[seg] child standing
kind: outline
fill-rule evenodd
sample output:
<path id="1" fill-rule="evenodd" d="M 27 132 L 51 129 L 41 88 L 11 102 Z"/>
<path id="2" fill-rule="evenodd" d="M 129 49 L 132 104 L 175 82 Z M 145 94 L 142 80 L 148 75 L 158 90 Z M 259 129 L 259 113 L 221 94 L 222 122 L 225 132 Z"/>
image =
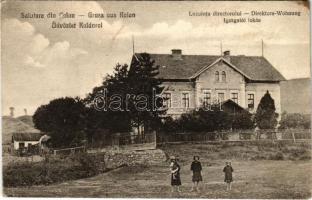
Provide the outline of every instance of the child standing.
<path id="1" fill-rule="evenodd" d="M 173 179 L 176 179 L 177 177 L 177 166 L 173 160 L 172 160 L 170 164 L 170 170 L 172 174 Z"/>
<path id="2" fill-rule="evenodd" d="M 180 175 L 180 167 L 175 157 L 172 157 L 171 160 L 170 167 L 171 177 L 171 181 L 172 191 L 173 193 L 175 188 L 178 191 L 176 192 L 181 192 L 180 189 L 181 182 Z"/>
<path id="3" fill-rule="evenodd" d="M 225 177 L 224 182 L 226 182 L 227 186 L 227 191 L 230 190 L 231 190 L 231 183 L 233 180 L 232 176 L 232 172 L 234 171 L 231 165 L 231 162 L 226 162 L 226 166 L 224 167 L 223 172 L 225 173 Z"/>
<path id="4" fill-rule="evenodd" d="M 191 192 L 195 190 L 194 189 L 198 191 L 199 193 L 199 182 L 202 181 L 202 177 L 201 173 L 202 169 L 201 163 L 199 161 L 199 156 L 194 156 L 193 159 L 193 161 L 191 165 L 191 171 L 193 171 L 193 174 L 192 179 L 193 185 L 191 191 Z"/>

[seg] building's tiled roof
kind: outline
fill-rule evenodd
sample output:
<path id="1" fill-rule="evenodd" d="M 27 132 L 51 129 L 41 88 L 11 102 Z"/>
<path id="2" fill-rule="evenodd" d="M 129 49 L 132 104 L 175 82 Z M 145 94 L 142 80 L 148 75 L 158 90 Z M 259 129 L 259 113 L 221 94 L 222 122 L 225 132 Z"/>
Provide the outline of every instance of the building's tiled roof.
<path id="1" fill-rule="evenodd" d="M 230 62 L 245 74 L 249 76 L 251 80 L 266 81 L 281 81 L 286 80 L 281 74 L 281 73 L 274 68 L 266 58 L 259 56 L 231 56 L 231 60 Z"/>
<path id="2" fill-rule="evenodd" d="M 226 112 L 233 113 L 243 113 L 241 112 L 249 113 L 249 112 L 238 104 L 233 101 L 230 99 L 227 100 L 222 102 L 222 109 L 226 111 Z"/>
<path id="3" fill-rule="evenodd" d="M 36 133 L 20 132 L 15 132 L 14 134 L 13 132 L 12 140 L 15 141 L 39 141 L 40 139 L 43 135 L 43 133 Z"/>
<path id="4" fill-rule="evenodd" d="M 165 79 L 190 79 L 194 75 L 200 70 L 205 67 L 210 65 L 214 62 L 222 56 L 200 55 L 182 55 L 182 59 L 180 60 L 173 59 L 171 54 L 150 54 L 151 58 L 155 60 L 155 64 L 160 66 L 159 71 L 158 78 Z M 254 81 L 281 81 L 286 79 L 263 57 L 257 56 L 230 56 L 230 63 L 236 67 L 244 76 Z M 136 58 L 140 58 L 140 54 L 135 54 Z"/>

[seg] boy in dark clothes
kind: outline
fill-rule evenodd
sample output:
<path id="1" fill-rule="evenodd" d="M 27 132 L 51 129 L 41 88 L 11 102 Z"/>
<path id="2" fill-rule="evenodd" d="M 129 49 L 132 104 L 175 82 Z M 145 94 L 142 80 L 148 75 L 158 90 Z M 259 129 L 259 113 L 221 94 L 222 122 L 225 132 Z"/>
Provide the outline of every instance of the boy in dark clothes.
<path id="1" fill-rule="evenodd" d="M 172 192 L 174 192 L 174 188 L 176 188 L 177 192 L 181 192 L 180 189 L 181 184 L 180 171 L 180 167 L 178 163 L 176 158 L 174 157 L 172 157 L 171 160 L 170 168 L 171 176 L 171 180 Z"/>
<path id="2" fill-rule="evenodd" d="M 194 156 L 193 160 L 194 160 L 191 165 L 191 171 L 193 171 L 193 174 L 192 179 L 193 185 L 191 191 L 194 191 L 195 188 L 198 192 L 199 190 L 199 182 L 202 181 L 202 177 L 201 173 L 202 167 L 200 162 L 199 161 L 199 156 Z"/>
<path id="3" fill-rule="evenodd" d="M 231 183 L 233 180 L 232 176 L 232 172 L 234 171 L 231 165 L 231 162 L 226 162 L 226 166 L 224 167 L 223 172 L 225 173 L 225 177 L 224 182 L 228 183 L 227 184 L 227 190 L 231 190 Z"/>

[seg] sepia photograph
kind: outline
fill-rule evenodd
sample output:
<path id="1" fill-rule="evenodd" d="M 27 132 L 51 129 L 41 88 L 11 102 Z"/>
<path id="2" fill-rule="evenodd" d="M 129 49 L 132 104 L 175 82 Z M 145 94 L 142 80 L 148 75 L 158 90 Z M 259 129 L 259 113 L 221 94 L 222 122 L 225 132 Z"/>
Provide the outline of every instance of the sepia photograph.
<path id="1" fill-rule="evenodd" d="M 262 199 L 312 199 L 311 132 L 310 5 L 308 1 L 63 1 L 2 0 L 1 5 L 1 79 L 2 197 L 129 198 Z"/>

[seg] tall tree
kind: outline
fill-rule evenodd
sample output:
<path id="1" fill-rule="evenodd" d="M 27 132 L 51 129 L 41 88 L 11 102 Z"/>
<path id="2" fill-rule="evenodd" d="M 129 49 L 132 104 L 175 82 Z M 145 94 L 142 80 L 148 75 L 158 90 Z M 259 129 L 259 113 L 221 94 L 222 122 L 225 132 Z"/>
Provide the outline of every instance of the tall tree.
<path id="1" fill-rule="evenodd" d="M 277 119 L 278 115 L 275 111 L 276 110 L 275 106 L 274 101 L 269 92 L 267 91 L 266 93 L 261 99 L 256 112 L 255 119 L 256 123 L 258 128 L 263 129 L 272 129 L 276 127 L 277 123 Z"/>
<path id="2" fill-rule="evenodd" d="M 51 136 L 51 140 L 53 147 L 65 147 L 78 145 L 84 138 L 85 122 L 85 106 L 82 101 L 78 98 L 64 97 L 66 98 L 61 98 L 50 101 L 49 104 L 43 105 L 38 108 L 35 112 L 33 119 L 35 127 Z"/>
<path id="3" fill-rule="evenodd" d="M 129 91 L 128 76 L 128 65 L 123 65 L 117 64 L 114 69 L 113 75 L 108 74 L 104 79 L 101 86 L 94 88 L 92 92 L 88 94 L 84 101 L 88 108 L 87 117 L 87 126 L 88 140 L 91 141 L 95 133 L 102 130 L 107 130 L 106 132 L 102 131 L 103 134 L 109 134 L 119 132 L 125 132 L 130 131 L 131 127 L 129 113 L 125 111 L 126 101 L 125 103 L 126 96 Z M 114 97 L 116 97 L 115 100 L 121 100 L 114 102 Z M 98 100 L 102 101 L 104 102 L 99 102 Z"/>
<path id="4" fill-rule="evenodd" d="M 88 116 L 88 130 L 90 138 L 92 137 L 93 130 L 102 129 L 107 129 L 110 133 L 119 132 L 129 132 L 132 127 L 137 127 L 137 129 L 142 131 L 156 128 L 160 121 L 160 114 L 165 112 L 158 109 L 161 105 L 161 98 L 156 97 L 163 90 L 160 86 L 161 82 L 156 78 L 159 66 L 155 66 L 154 61 L 150 58 L 149 54 L 143 53 L 145 54 L 140 54 L 139 58 L 132 60 L 131 67 L 128 71 L 128 65 L 123 65 L 117 64 L 112 75 L 107 75 L 101 86 L 94 88 L 92 92 L 86 97 L 85 102 L 89 109 Z M 97 109 L 98 102 L 93 101 L 99 98 L 99 96 L 103 96 L 102 109 Z"/>
<path id="5" fill-rule="evenodd" d="M 137 99 L 130 99 L 130 104 L 129 108 L 133 127 L 136 126 L 139 132 L 143 132 L 147 130 L 156 128 L 160 122 L 160 116 L 166 112 L 165 110 L 157 109 L 162 106 L 162 102 L 160 98 L 157 98 L 157 95 L 159 95 L 163 89 L 161 86 L 161 81 L 156 77 L 159 73 L 159 66 L 155 65 L 155 61 L 151 59 L 150 55 L 146 53 L 138 54 L 136 58 L 132 60 L 131 67 L 129 71 L 129 83 L 131 94 L 135 95 Z M 140 131 L 143 126 L 144 130 Z"/>
<path id="6" fill-rule="evenodd" d="M 117 64 L 114 69 L 113 74 L 107 74 L 103 81 L 101 86 L 95 87 L 93 88 L 92 92 L 88 94 L 84 101 L 88 107 L 94 107 L 94 101 L 97 97 L 99 94 L 103 94 L 106 89 L 107 95 L 107 100 L 111 96 L 115 94 L 121 95 L 125 95 L 128 91 L 129 90 L 128 83 L 128 65 L 126 64 L 123 65 Z"/>

